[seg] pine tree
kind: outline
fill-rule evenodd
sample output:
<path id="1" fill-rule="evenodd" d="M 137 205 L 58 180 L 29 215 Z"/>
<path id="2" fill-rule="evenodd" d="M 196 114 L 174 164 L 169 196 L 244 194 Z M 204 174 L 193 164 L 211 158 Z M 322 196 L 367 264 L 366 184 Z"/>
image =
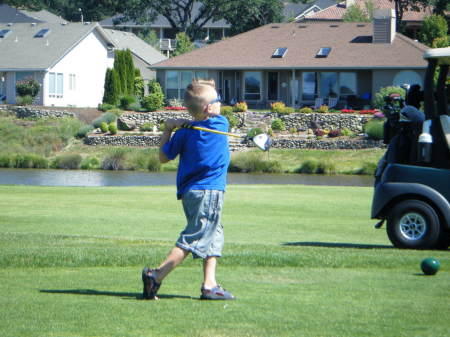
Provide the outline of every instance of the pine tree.
<path id="1" fill-rule="evenodd" d="M 125 95 L 127 94 L 128 90 L 127 90 L 126 69 L 124 55 L 124 51 L 118 50 L 115 53 L 114 68 L 117 73 L 119 80 L 120 94 Z"/>
<path id="2" fill-rule="evenodd" d="M 105 103 L 113 105 L 117 105 L 118 101 L 119 93 L 119 82 L 117 74 L 117 72 L 113 69 L 108 68 L 105 75 L 104 94 L 103 99 L 103 103 Z"/>
<path id="3" fill-rule="evenodd" d="M 135 72 L 135 69 L 130 49 L 127 49 L 124 53 L 125 64 L 126 72 L 127 90 L 127 94 L 132 95 L 134 95 Z"/>

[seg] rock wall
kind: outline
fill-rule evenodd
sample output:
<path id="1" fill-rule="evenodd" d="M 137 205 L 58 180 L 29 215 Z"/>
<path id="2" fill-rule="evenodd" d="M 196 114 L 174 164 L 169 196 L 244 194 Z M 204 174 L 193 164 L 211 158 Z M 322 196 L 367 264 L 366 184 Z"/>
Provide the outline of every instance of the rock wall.
<path id="1" fill-rule="evenodd" d="M 65 110 L 45 109 L 33 107 L 11 106 L 4 106 L 0 108 L 0 110 L 8 110 L 13 112 L 20 118 L 47 118 L 51 117 L 54 118 L 75 117 L 75 114 L 71 112 Z"/>

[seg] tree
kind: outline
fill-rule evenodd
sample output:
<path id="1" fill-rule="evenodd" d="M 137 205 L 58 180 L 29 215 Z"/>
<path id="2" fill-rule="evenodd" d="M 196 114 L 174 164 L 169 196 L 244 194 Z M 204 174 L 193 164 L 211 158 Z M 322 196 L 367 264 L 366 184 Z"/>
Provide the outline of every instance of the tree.
<path id="1" fill-rule="evenodd" d="M 232 25 L 234 33 L 239 33 L 267 23 L 278 21 L 282 19 L 282 2 L 278 0 L 166 0 L 131 0 L 124 1 L 119 9 L 125 14 L 124 20 L 129 19 L 134 19 L 141 23 L 147 23 L 151 22 L 160 14 L 166 18 L 172 27 L 179 32 L 184 32 L 193 40 L 199 39 L 202 34 L 202 29 L 208 21 L 213 20 L 225 19 Z M 198 11 L 194 12 L 194 5 L 199 6 Z M 306 2 L 308 0 L 300 0 Z"/>
<path id="2" fill-rule="evenodd" d="M 172 54 L 173 57 L 176 56 L 189 52 L 195 49 L 194 45 L 189 38 L 184 32 L 179 32 L 176 36 L 177 43 L 175 51 Z"/>
<path id="3" fill-rule="evenodd" d="M 135 69 L 130 49 L 126 49 L 124 53 L 124 58 L 126 71 L 125 72 L 126 77 L 125 79 L 127 83 L 127 94 L 132 95 L 134 95 L 135 72 Z"/>
<path id="4" fill-rule="evenodd" d="M 108 68 L 105 75 L 104 92 L 103 103 L 107 103 L 113 105 L 117 105 L 119 98 L 120 89 L 119 88 L 119 79 L 116 71 L 113 69 Z"/>
<path id="5" fill-rule="evenodd" d="M 373 18 L 373 14 L 374 6 L 373 2 L 370 0 L 364 3 L 365 7 L 364 9 L 357 5 L 358 4 L 352 5 L 346 10 L 346 11 L 343 16 L 343 21 L 346 22 L 371 22 Z"/>
<path id="6" fill-rule="evenodd" d="M 116 50 L 115 53 L 114 64 L 114 68 L 117 73 L 119 80 L 119 84 L 120 94 L 126 95 L 128 91 L 127 87 L 126 72 L 127 69 L 125 63 L 124 51 L 120 50 Z"/>
<path id="7" fill-rule="evenodd" d="M 432 46 L 434 40 L 439 39 L 442 41 L 442 38 L 447 39 L 447 35 L 448 27 L 447 23 L 444 17 L 439 15 L 432 15 L 425 18 L 421 28 L 420 35 L 420 41 L 429 46 Z"/>
<path id="8" fill-rule="evenodd" d="M 433 1 L 427 0 L 390 0 L 390 2 L 394 2 L 395 6 L 396 19 L 396 23 L 397 31 L 401 29 L 402 25 L 403 14 L 407 10 L 415 11 L 419 11 L 430 5 L 432 5 L 435 3 L 439 3 L 442 1 L 449 1 L 447 0 L 431 0 Z"/>
<path id="9" fill-rule="evenodd" d="M 144 29 L 143 31 L 138 33 L 138 35 L 139 37 L 150 45 L 157 50 L 160 51 L 160 40 L 157 35 L 154 29 Z"/>

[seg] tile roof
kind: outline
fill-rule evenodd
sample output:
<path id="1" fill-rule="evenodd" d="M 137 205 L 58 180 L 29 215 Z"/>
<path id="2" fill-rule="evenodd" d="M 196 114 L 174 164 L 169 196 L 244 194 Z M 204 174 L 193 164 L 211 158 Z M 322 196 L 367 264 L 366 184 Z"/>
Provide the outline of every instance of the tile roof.
<path id="1" fill-rule="evenodd" d="M 337 20 L 337 21 L 341 20 L 347 9 L 345 0 L 333 6 L 326 8 L 307 17 L 305 20 L 331 20 L 329 21 Z M 428 7 L 419 12 L 410 10 L 406 10 L 403 15 L 402 21 L 423 21 L 424 17 L 433 13 L 430 7 Z M 394 1 L 386 0 L 373 0 L 374 7 L 380 9 L 395 9 L 395 5 Z M 361 8 L 365 8 L 365 4 L 366 0 L 355 0 L 355 4 L 357 4 Z"/>
<path id="2" fill-rule="evenodd" d="M 172 68 L 183 69 L 193 68 L 216 69 L 277 69 L 344 68 L 348 69 L 363 68 L 425 68 L 426 64 L 422 56 L 427 47 L 398 33 L 392 44 L 372 43 L 373 24 L 340 23 L 335 27 L 329 23 L 321 22 L 300 23 L 269 24 L 239 35 L 218 42 L 182 55 L 160 62 L 152 67 L 156 69 Z M 288 51 L 283 58 L 271 58 L 272 54 L 278 47 L 287 47 Z M 316 53 L 323 47 L 332 47 L 331 53 L 325 58 L 316 58 Z"/>
<path id="3" fill-rule="evenodd" d="M 107 34 L 116 47 L 121 50 L 129 48 L 131 52 L 144 61 L 150 65 L 167 59 L 167 57 L 158 51 L 150 45 L 138 37 L 133 33 L 115 30 L 109 29 L 103 29 Z"/>
<path id="4" fill-rule="evenodd" d="M 305 3 L 299 2 L 301 3 L 294 3 L 288 2 L 284 3 L 283 14 L 285 18 L 297 17 L 298 16 L 308 9 L 312 7 L 316 6 L 322 9 L 329 7 L 337 3 L 333 0 L 316 0 L 314 1 Z"/>
<path id="5" fill-rule="evenodd" d="M 65 25 L 52 23 L 39 23 L 35 24 L 25 23 L 16 23 L 10 26 L 6 24 L 0 24 L 0 30 L 9 29 L 12 31 L 4 38 L 0 38 L 0 70 L 45 70 L 51 67 L 58 61 L 92 31 L 97 30 L 104 38 L 107 43 L 111 42 L 104 34 L 103 29 L 96 23 L 87 24 L 79 23 L 70 23 Z M 51 29 L 49 34 L 42 38 L 33 37 L 36 33 L 45 28 Z"/>

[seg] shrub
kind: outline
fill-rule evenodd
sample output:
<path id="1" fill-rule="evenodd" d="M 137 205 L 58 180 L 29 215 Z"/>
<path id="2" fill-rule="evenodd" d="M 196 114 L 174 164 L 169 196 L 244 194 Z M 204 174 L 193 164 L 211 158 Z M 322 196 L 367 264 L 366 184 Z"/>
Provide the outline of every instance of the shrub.
<path id="1" fill-rule="evenodd" d="M 312 113 L 313 111 L 313 109 L 308 107 L 304 107 L 300 109 L 299 112 L 302 113 Z"/>
<path id="2" fill-rule="evenodd" d="M 374 175 L 377 165 L 377 164 L 370 162 L 364 162 L 362 167 L 354 171 L 353 173 L 359 175 Z"/>
<path id="3" fill-rule="evenodd" d="M 263 129 L 257 128 L 253 128 L 249 130 L 247 134 L 247 137 L 251 139 L 255 137 L 256 135 L 264 133 L 262 130 Z"/>
<path id="4" fill-rule="evenodd" d="M 295 112 L 295 109 L 292 107 L 285 107 L 284 111 L 281 113 L 286 114 L 290 114 Z"/>
<path id="5" fill-rule="evenodd" d="M 136 102 L 136 100 L 135 96 L 129 95 L 125 95 L 120 98 L 120 107 L 125 110 L 130 110 L 130 106 L 134 103 Z"/>
<path id="6" fill-rule="evenodd" d="M 16 104 L 19 105 L 31 105 L 33 102 L 33 97 L 29 95 L 25 95 L 27 96 L 17 96 L 16 99 Z"/>
<path id="7" fill-rule="evenodd" d="M 350 129 L 346 128 L 343 128 L 341 132 L 343 136 L 347 136 L 350 137 L 354 135 L 354 131 L 353 133 Z"/>
<path id="8" fill-rule="evenodd" d="M 117 134 L 118 130 L 116 122 L 112 122 L 108 125 L 108 129 L 111 135 L 113 135 Z"/>
<path id="9" fill-rule="evenodd" d="M 297 128 L 293 127 L 292 126 L 289 130 L 290 134 L 291 132 L 292 134 L 297 132 Z"/>
<path id="10" fill-rule="evenodd" d="M 163 131 L 165 131 L 166 127 L 164 122 L 161 122 L 158 127 L 158 130 L 162 132 Z"/>
<path id="11" fill-rule="evenodd" d="M 117 116 L 114 112 L 110 111 L 105 113 L 104 114 L 93 121 L 93 124 L 94 128 L 99 128 L 102 122 L 106 122 L 108 124 L 117 120 Z"/>
<path id="12" fill-rule="evenodd" d="M 271 129 L 275 131 L 282 131 L 286 130 L 286 127 L 284 122 L 280 119 L 276 119 L 272 121 L 271 125 Z"/>
<path id="13" fill-rule="evenodd" d="M 318 165 L 318 161 L 314 159 L 306 159 L 297 170 L 294 171 L 297 173 L 309 174 L 313 174 L 316 172 Z"/>
<path id="14" fill-rule="evenodd" d="M 320 129 L 315 129 L 314 131 L 314 135 L 318 137 L 321 137 L 325 136 L 326 132 L 324 130 Z"/>
<path id="15" fill-rule="evenodd" d="M 319 161 L 315 172 L 317 174 L 335 174 L 336 172 L 336 168 L 334 164 L 330 162 L 326 161 Z"/>
<path id="16" fill-rule="evenodd" d="M 337 130 L 330 130 L 328 133 L 328 137 L 332 138 L 341 136 L 342 134 L 340 129 L 335 129 Z"/>
<path id="17" fill-rule="evenodd" d="M 379 109 L 383 108 L 384 104 L 385 104 L 384 97 L 388 96 L 391 94 L 398 94 L 403 98 L 405 98 L 405 91 L 403 88 L 396 86 L 390 86 L 381 88 L 379 92 L 375 94 L 375 98 L 373 103 L 375 107 Z"/>
<path id="18" fill-rule="evenodd" d="M 134 87 L 134 91 L 136 96 L 140 99 L 144 98 L 145 86 L 144 80 L 140 74 L 140 70 L 137 68 L 135 68 Z"/>
<path id="19" fill-rule="evenodd" d="M 327 105 L 322 105 L 322 107 L 321 105 L 317 111 L 319 113 L 328 113 L 329 111 L 329 109 Z"/>
<path id="20" fill-rule="evenodd" d="M 120 170 L 124 169 L 125 162 L 127 157 L 128 150 L 123 148 L 115 148 L 110 151 L 110 152 L 103 160 L 101 165 L 102 169 L 107 170 Z"/>
<path id="21" fill-rule="evenodd" d="M 108 68 L 105 75 L 104 90 L 103 103 L 111 105 L 116 105 L 118 102 L 121 89 L 120 86 L 121 86 L 118 72 L 114 69 Z"/>
<path id="22" fill-rule="evenodd" d="M 284 113 L 285 108 L 286 108 L 285 104 L 282 102 L 275 102 L 270 105 L 271 107 L 271 112 L 274 113 Z"/>
<path id="23" fill-rule="evenodd" d="M 246 112 L 248 109 L 247 103 L 245 102 L 237 102 L 233 107 L 233 111 L 236 112 Z"/>
<path id="24" fill-rule="evenodd" d="M 0 154 L 0 167 L 11 168 L 48 168 L 49 164 L 47 159 L 37 154 L 25 153 L 17 154 L 8 153 L 4 154 Z"/>
<path id="25" fill-rule="evenodd" d="M 54 158 L 51 164 L 52 169 L 53 168 L 60 169 L 78 169 L 82 160 L 82 157 L 78 154 L 63 154 Z"/>
<path id="26" fill-rule="evenodd" d="M 222 115 L 231 114 L 233 113 L 233 107 L 229 106 L 221 106 L 220 111 L 220 112 Z"/>
<path id="27" fill-rule="evenodd" d="M 184 107 L 184 103 L 183 100 L 176 98 L 172 98 L 167 100 L 169 101 L 167 102 L 169 107 L 175 107 L 180 108 Z"/>
<path id="28" fill-rule="evenodd" d="M 142 106 L 147 110 L 150 111 L 156 111 L 162 108 L 163 106 L 163 99 L 157 94 L 151 94 L 143 98 L 142 102 Z"/>
<path id="29" fill-rule="evenodd" d="M 135 103 L 130 104 L 128 108 L 128 109 L 132 111 L 136 111 L 136 112 L 142 109 L 141 104 L 139 102 L 135 102 Z"/>
<path id="30" fill-rule="evenodd" d="M 88 157 L 84 159 L 83 159 L 81 163 L 80 168 L 85 170 L 96 169 L 100 168 L 100 161 L 95 157 Z"/>
<path id="31" fill-rule="evenodd" d="M 84 126 L 83 126 L 76 132 L 75 137 L 80 138 L 84 138 L 87 134 L 88 133 L 90 132 L 95 128 L 91 125 L 86 125 Z"/>
<path id="32" fill-rule="evenodd" d="M 148 122 L 143 124 L 142 124 L 139 129 L 144 132 L 149 131 L 153 131 L 154 125 L 153 123 Z"/>
<path id="33" fill-rule="evenodd" d="M 242 172 L 265 173 L 279 173 L 283 171 L 281 165 L 278 161 L 272 160 L 263 160 L 261 153 L 242 153 L 235 156 L 231 161 L 229 168 L 229 172 Z"/>
<path id="34" fill-rule="evenodd" d="M 103 133 L 104 133 L 108 132 L 109 128 L 107 123 L 106 122 L 102 122 L 100 125 L 100 128 Z"/>
<path id="35" fill-rule="evenodd" d="M 370 139 L 379 140 L 383 139 L 384 129 L 384 120 L 380 119 L 370 119 L 363 127 L 364 131 L 368 136 Z"/>
<path id="36" fill-rule="evenodd" d="M 114 105 L 106 103 L 102 103 L 104 104 L 99 104 L 98 106 L 98 110 L 105 112 L 114 108 Z"/>
<path id="37" fill-rule="evenodd" d="M 161 171 L 161 163 L 157 154 L 149 155 L 147 167 L 149 171 L 153 172 L 157 172 Z"/>
<path id="38" fill-rule="evenodd" d="M 20 96 L 30 96 L 32 99 L 37 96 L 38 93 L 40 89 L 40 85 L 37 81 L 30 77 L 29 77 L 22 80 L 16 82 L 16 93 Z"/>

